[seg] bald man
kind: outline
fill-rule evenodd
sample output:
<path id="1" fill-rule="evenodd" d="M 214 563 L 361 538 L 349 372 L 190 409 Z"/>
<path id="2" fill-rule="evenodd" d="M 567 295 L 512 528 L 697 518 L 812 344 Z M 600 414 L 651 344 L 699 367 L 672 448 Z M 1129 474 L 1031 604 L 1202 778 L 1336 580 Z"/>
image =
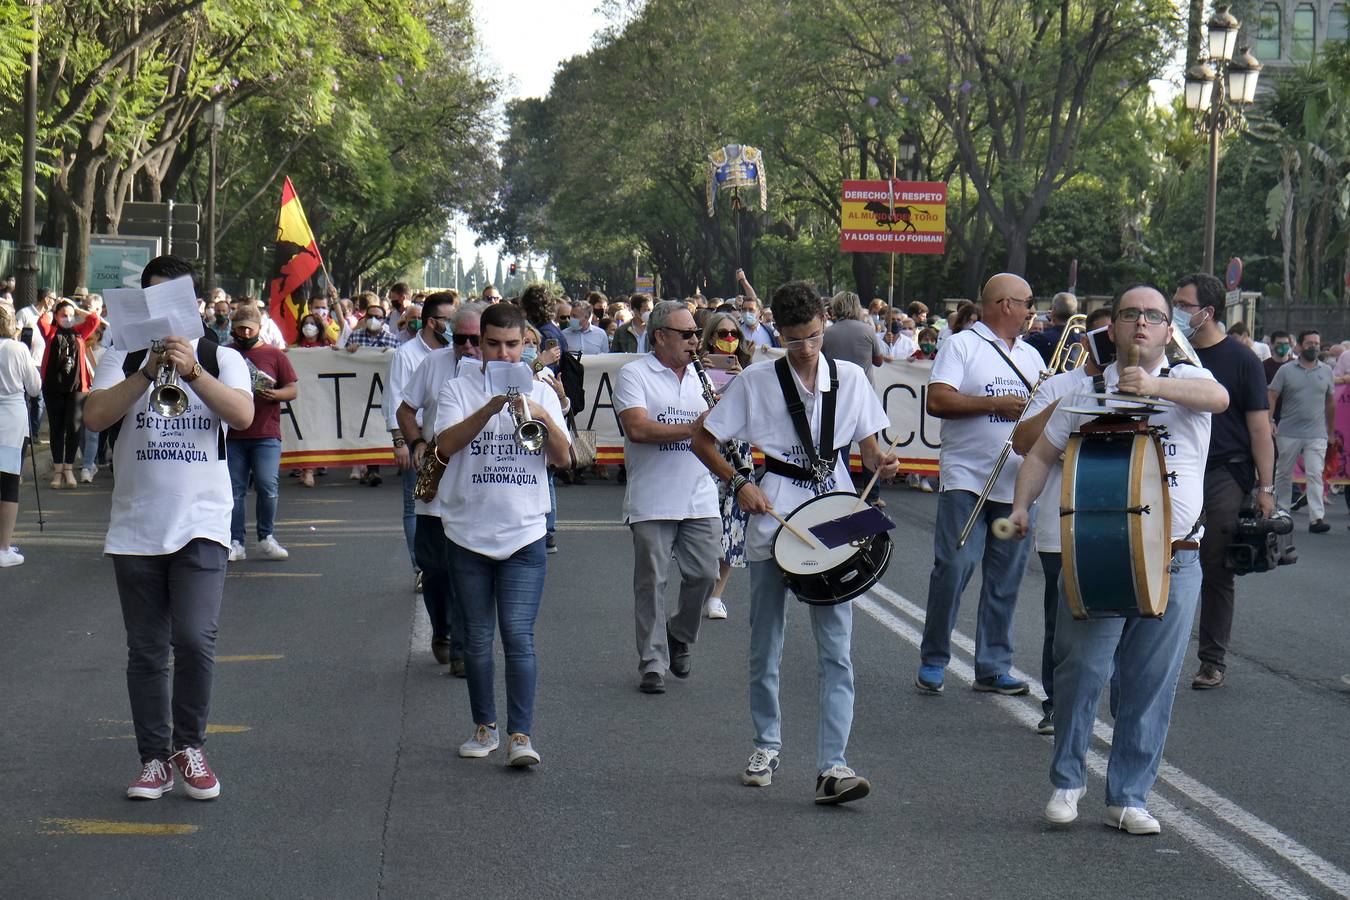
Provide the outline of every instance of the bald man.
<path id="1" fill-rule="evenodd" d="M 1044 365 L 1040 354 L 1019 337 L 1033 314 L 1034 302 L 1029 284 L 1019 276 L 1005 273 L 991 277 L 981 292 L 979 320 L 945 341 L 932 366 L 927 398 L 928 413 L 942 420 L 940 460 L 941 483 L 934 540 L 935 562 L 930 581 L 919 671 L 915 683 L 920 693 L 940 694 L 961 596 L 979 563 L 984 564 L 976 630 L 975 690 L 1011 695 L 1027 694 L 1028 684 L 1009 675 L 1012 662 L 1012 615 L 1027 560 L 1029 542 L 994 539 L 988 530 L 995 519 L 1009 515 L 1021 457 L 1011 452 L 966 544 L 958 550 L 959 535 Z"/>

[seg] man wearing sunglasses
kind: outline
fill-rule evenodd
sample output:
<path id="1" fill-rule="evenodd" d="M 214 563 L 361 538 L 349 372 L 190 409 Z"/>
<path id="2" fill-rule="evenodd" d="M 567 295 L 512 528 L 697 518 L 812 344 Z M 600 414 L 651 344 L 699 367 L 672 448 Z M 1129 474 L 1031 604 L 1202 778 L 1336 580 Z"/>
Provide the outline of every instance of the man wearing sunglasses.
<path id="1" fill-rule="evenodd" d="M 1054 645 L 1055 737 L 1051 768 L 1052 795 L 1043 813 L 1052 824 L 1067 825 L 1076 819 L 1078 802 L 1086 790 L 1086 761 L 1101 691 L 1115 668 L 1119 678 L 1118 700 L 1113 702 L 1114 732 L 1107 774 L 1105 824 L 1132 834 L 1158 834 L 1161 826 L 1147 810 L 1147 797 L 1158 774 L 1178 679 L 1199 598 L 1201 578 L 1199 540 L 1212 416 L 1228 408 L 1228 392 L 1206 369 L 1185 365 L 1166 371 L 1165 351 L 1171 336 L 1171 309 L 1161 291 L 1150 285 L 1134 285 L 1114 299 L 1108 334 L 1121 352 L 1103 374 L 1105 390 L 1164 398 L 1175 405 L 1148 420 L 1160 430 L 1168 473 L 1171 513 L 1170 582 L 1165 617 L 1072 618 L 1061 588 Z M 1011 518 L 1019 539 L 1031 528 L 1030 511 L 1070 438 L 1090 417 L 1057 407 L 1019 469 Z M 1125 347 L 1138 347 L 1138 366 L 1121 368 Z"/>
<path id="2" fill-rule="evenodd" d="M 454 297 L 448 292 L 428 297 L 423 308 L 438 309 L 436 328 L 447 322 L 453 334 L 452 342 L 430 352 L 409 378 L 397 409 L 397 421 L 409 455 L 409 468 L 418 472 L 429 447 L 425 434 L 436 435 L 437 399 L 443 386 L 458 375 L 461 362 L 481 360 L 480 317 L 487 304 L 469 303 L 457 308 L 443 305 L 438 298 Z M 416 567 L 421 571 L 421 592 L 431 626 L 431 650 L 438 663 L 450 665 L 450 675 L 465 678 L 463 640 L 465 632 L 462 606 L 458 603 L 448 562 L 449 546 L 442 526 L 439 499 L 428 502 L 415 500 L 414 554 Z"/>
<path id="3" fill-rule="evenodd" d="M 930 374 L 927 413 L 941 419 L 940 488 L 934 537 L 934 565 L 930 578 L 920 666 L 914 684 L 922 694 L 941 693 L 961 596 L 978 566 L 983 565 L 976 628 L 975 690 L 1010 695 L 1027 694 L 1029 686 L 1011 675 L 1013 613 L 1028 557 L 1028 543 L 993 539 L 992 522 L 1008 515 L 1020 456 L 1010 454 L 966 543 L 958 549 L 958 539 L 1043 367 L 1041 355 L 1019 337 L 1035 308 L 1030 285 L 1018 275 L 1003 272 L 990 278 L 981 292 L 978 319 L 941 343 Z"/>
<path id="4" fill-rule="evenodd" d="M 715 476 L 729 483 L 739 505 L 747 513 L 746 552 L 751 583 L 750 701 L 754 749 L 742 777 L 744 785 L 768 786 L 778 766 L 782 740 L 779 677 L 788 599 L 781 572 L 773 558 L 772 545 L 779 523 L 770 513 L 785 515 L 816 494 L 832 490 L 851 491 L 847 448 L 857 441 L 865 466 L 890 479 L 898 472 L 898 458 L 879 449 L 876 438 L 888 419 L 864 371 L 847 361 L 829 361 L 821 351 L 825 330 L 825 308 L 813 285 L 790 281 L 773 295 L 772 309 L 786 347 L 786 368 L 780 371 L 775 360 L 752 364 L 732 381 L 693 439 L 693 450 Z M 852 606 L 845 603 L 809 608 L 820 674 L 815 803 L 840 804 L 867 796 L 871 785 L 846 765 L 845 753 L 852 723 L 854 693 L 851 654 Z M 758 484 L 737 471 L 720 455 L 719 445 L 732 439 L 750 442 L 765 453 L 767 470 Z M 813 449 L 822 446 L 821 429 L 832 419 L 834 433 L 825 435 L 825 445 L 832 448 L 823 459 Z M 808 453 L 797 423 L 809 434 L 812 450 Z M 797 416 L 788 410 L 791 396 Z"/>
<path id="5" fill-rule="evenodd" d="M 413 494 L 418 470 L 411 463 L 411 454 L 397 418 L 397 413 L 412 375 L 433 352 L 448 346 L 446 334 L 453 307 L 453 297 L 447 293 L 436 293 L 426 298 L 422 304 L 417 335 L 400 346 L 390 362 L 384 389 L 383 408 L 387 426 L 391 435 L 396 464 L 402 475 L 403 503 L 403 527 L 414 574 L 415 591 L 422 590 L 423 578 L 415 553 L 416 514 Z"/>

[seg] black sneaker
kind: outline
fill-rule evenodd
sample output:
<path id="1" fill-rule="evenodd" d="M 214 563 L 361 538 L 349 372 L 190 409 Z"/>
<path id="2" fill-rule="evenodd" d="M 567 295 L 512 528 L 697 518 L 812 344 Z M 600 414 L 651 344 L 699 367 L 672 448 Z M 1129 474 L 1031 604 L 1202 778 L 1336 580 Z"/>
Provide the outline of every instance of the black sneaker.
<path id="1" fill-rule="evenodd" d="M 640 682 L 639 689 L 642 693 L 653 694 L 660 694 L 665 692 L 665 683 L 663 678 L 659 672 L 647 672 L 642 675 Z"/>
<path id="2" fill-rule="evenodd" d="M 369 474 L 368 478 L 364 483 L 372 487 L 379 487 L 382 483 L 382 476 L 377 472 L 373 472 Z"/>
<path id="3" fill-rule="evenodd" d="M 690 645 L 675 638 L 667 627 L 667 638 L 670 655 L 670 670 L 672 674 L 681 679 L 688 677 L 692 667 L 692 661 Z"/>
<path id="4" fill-rule="evenodd" d="M 870 783 L 864 778 L 857 776 L 849 767 L 836 765 L 818 775 L 815 799 L 815 803 L 821 805 L 841 804 L 865 798 L 870 791 Z"/>
<path id="5" fill-rule="evenodd" d="M 1303 493 L 1292 501 L 1290 508 L 1290 511 L 1297 511 L 1302 509 L 1307 506 L 1308 501 L 1307 494 Z"/>
<path id="6" fill-rule="evenodd" d="M 459 658 L 450 658 L 449 663 L 449 673 L 452 677 L 461 678 L 466 678 L 466 672 L 464 659 Z"/>
<path id="7" fill-rule="evenodd" d="M 1036 733 L 1042 735 L 1054 735 L 1055 731 L 1052 717 L 1049 713 L 1041 718 L 1036 727 Z"/>
<path id="8" fill-rule="evenodd" d="M 1309 524 L 1309 533 L 1325 533 L 1331 530 L 1330 524 L 1320 519 Z"/>

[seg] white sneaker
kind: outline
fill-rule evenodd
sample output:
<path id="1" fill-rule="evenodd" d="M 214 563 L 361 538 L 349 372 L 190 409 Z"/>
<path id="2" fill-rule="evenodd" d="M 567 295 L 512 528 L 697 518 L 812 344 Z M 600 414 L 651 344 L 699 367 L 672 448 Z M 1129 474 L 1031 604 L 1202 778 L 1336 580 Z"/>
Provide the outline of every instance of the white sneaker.
<path id="1" fill-rule="evenodd" d="M 4 550 L 0 550 L 0 567 L 9 567 L 21 565 L 24 561 L 24 556 L 11 547 Z"/>
<path id="2" fill-rule="evenodd" d="M 96 466 L 93 468 L 86 467 L 81 470 L 80 478 L 80 482 L 86 484 L 92 484 L 96 473 Z"/>
<path id="3" fill-rule="evenodd" d="M 284 548 L 276 541 L 274 536 L 270 535 L 258 541 L 257 548 L 258 552 L 266 559 L 271 560 L 284 560 L 288 558 L 288 551 Z"/>
<path id="4" fill-rule="evenodd" d="M 779 751 L 761 748 L 756 748 L 749 759 L 742 778 L 743 784 L 750 786 L 767 786 L 771 784 L 773 775 L 779 765 Z"/>
<path id="5" fill-rule="evenodd" d="M 1135 835 L 1152 835 L 1159 834 L 1161 830 L 1159 822 L 1146 809 L 1139 807 L 1126 807 L 1108 806 L 1103 820 L 1106 825 L 1122 830 Z"/>
<path id="6" fill-rule="evenodd" d="M 479 725 L 471 739 L 461 744 L 458 750 L 458 756 L 466 758 L 483 758 L 499 747 L 498 728 L 483 725 Z"/>
<path id="7" fill-rule="evenodd" d="M 710 597 L 705 606 L 705 615 L 710 620 L 727 618 L 727 610 L 721 598 L 717 597 Z"/>
<path id="8" fill-rule="evenodd" d="M 243 544 L 237 541 L 232 541 L 230 547 L 228 562 L 234 562 L 241 561 L 246 559 L 246 550 Z"/>
<path id="9" fill-rule="evenodd" d="M 1078 817 L 1078 802 L 1085 793 L 1086 787 L 1080 787 L 1071 789 L 1055 789 L 1044 810 L 1045 818 L 1051 823 L 1061 825 L 1072 823 Z"/>
<path id="10" fill-rule="evenodd" d="M 529 736 L 517 733 L 510 736 L 508 755 L 508 765 L 515 767 L 523 767 L 537 765 L 540 761 L 540 755 L 534 750 Z"/>

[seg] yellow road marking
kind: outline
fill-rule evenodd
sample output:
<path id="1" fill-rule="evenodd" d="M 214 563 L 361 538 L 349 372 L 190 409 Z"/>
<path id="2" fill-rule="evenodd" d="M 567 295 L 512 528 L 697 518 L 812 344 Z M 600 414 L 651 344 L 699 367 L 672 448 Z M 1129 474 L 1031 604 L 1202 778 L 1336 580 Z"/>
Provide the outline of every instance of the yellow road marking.
<path id="1" fill-rule="evenodd" d="M 41 820 L 43 827 L 41 833 L 51 835 L 190 835 L 199 831 L 199 826 L 186 824 L 164 824 L 85 819 L 46 818 Z"/>
<path id="2" fill-rule="evenodd" d="M 322 577 L 322 573 L 267 572 L 263 571 L 227 571 L 226 577 L 264 578 L 269 577 L 294 578 Z"/>
<path id="3" fill-rule="evenodd" d="M 208 724 L 207 729 L 207 734 L 234 734 L 243 733 L 251 731 L 251 726 L 233 725 L 222 725 Z M 132 734 L 126 734 L 122 735 L 107 736 L 96 738 L 99 740 L 128 740 L 135 739 L 136 735 Z"/>
<path id="4" fill-rule="evenodd" d="M 273 661 L 283 659 L 285 655 L 277 654 L 259 654 L 255 655 L 226 655 L 214 657 L 216 662 Z"/>
<path id="5" fill-rule="evenodd" d="M 294 542 L 288 542 L 286 545 L 287 548 L 317 548 L 332 547 L 338 545 L 334 542 L 308 542 L 304 543 Z"/>

